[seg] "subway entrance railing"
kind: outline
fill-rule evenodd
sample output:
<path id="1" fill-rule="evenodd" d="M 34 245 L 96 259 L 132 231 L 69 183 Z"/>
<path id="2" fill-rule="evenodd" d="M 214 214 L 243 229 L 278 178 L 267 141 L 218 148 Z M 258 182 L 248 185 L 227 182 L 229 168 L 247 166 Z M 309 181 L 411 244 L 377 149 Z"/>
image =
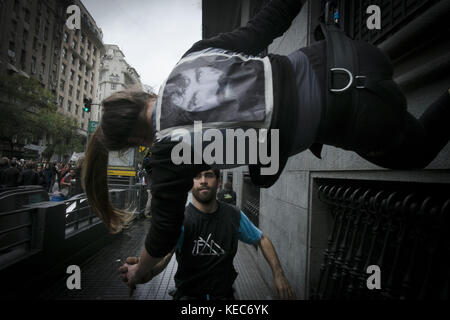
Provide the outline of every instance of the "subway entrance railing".
<path id="1" fill-rule="evenodd" d="M 318 193 L 319 200 L 326 205 L 333 220 L 332 230 L 328 237 L 327 246 L 323 252 L 323 256 L 318 283 L 312 289 L 311 295 L 312 299 L 448 299 L 450 274 L 450 238 L 448 234 L 450 227 L 450 185 L 413 183 L 353 181 L 327 179 L 319 182 Z M 368 290 L 367 281 L 371 274 L 366 271 L 370 265 L 379 266 L 381 277 L 380 289 Z"/>
<path id="2" fill-rule="evenodd" d="M 101 223 L 97 215 L 92 211 L 84 193 L 67 200 L 60 202 L 43 202 L 21 205 L 13 210 L 0 212 L 0 270 L 44 250 L 44 239 L 51 233 L 56 233 L 58 238 L 63 242 L 72 238 L 81 236 L 80 234 Z M 136 185 L 120 185 L 110 186 L 109 195 L 113 206 L 133 212 L 136 217 L 143 214 L 147 198 L 146 187 L 136 183 Z M 24 190 L 17 190 L 22 194 Z M 54 243 L 55 246 L 62 245 Z"/>

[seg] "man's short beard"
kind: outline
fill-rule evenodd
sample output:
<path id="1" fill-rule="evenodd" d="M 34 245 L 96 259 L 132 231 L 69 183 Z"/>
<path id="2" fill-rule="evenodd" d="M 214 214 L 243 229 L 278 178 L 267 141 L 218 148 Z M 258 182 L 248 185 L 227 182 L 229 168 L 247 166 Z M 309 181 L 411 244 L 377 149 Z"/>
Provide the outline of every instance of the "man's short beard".
<path id="1" fill-rule="evenodd" d="M 213 191 L 216 191 L 212 188 L 210 188 L 209 191 L 208 195 L 205 196 L 201 194 L 198 190 L 192 190 L 193 197 L 199 202 L 206 205 L 210 204 L 211 202 L 215 200 L 215 196 L 216 192 Z"/>

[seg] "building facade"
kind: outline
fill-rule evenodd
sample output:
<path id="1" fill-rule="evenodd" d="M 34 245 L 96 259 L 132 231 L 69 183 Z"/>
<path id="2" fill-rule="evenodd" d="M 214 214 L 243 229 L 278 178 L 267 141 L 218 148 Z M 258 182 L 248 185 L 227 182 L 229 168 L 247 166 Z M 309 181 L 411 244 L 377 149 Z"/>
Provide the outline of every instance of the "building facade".
<path id="1" fill-rule="evenodd" d="M 105 44 L 100 66 L 98 101 L 101 101 L 115 92 L 127 89 L 143 90 L 143 86 L 140 79 L 140 76 L 135 69 L 128 64 L 123 53 L 117 45 L 109 44 Z M 99 118 L 102 116 L 99 113 Z"/>
<path id="2" fill-rule="evenodd" d="M 2 0 L 0 4 L 0 75 L 18 74 L 28 78 L 32 77 L 39 81 L 42 86 L 54 94 L 58 112 L 77 121 L 79 134 L 87 137 L 89 121 L 94 114 L 83 112 L 83 100 L 87 98 L 92 99 L 93 103 L 97 103 L 97 88 L 101 53 L 103 49 L 102 32 L 80 0 L 55 0 L 37 1 L 15 0 Z M 66 21 L 69 15 L 66 11 L 70 5 L 77 5 L 80 9 L 80 29 L 70 30 L 66 25 Z M 42 136 L 28 142 L 44 146 L 52 142 L 53 138 L 49 136 Z"/>
<path id="3" fill-rule="evenodd" d="M 426 169 L 406 171 L 382 169 L 364 160 L 355 153 L 328 146 L 322 151 L 322 159 L 318 159 L 308 150 L 290 158 L 280 178 L 270 189 L 260 189 L 253 187 L 246 167 L 224 171 L 223 180 L 232 180 L 237 196 L 237 203 L 273 242 L 287 277 L 300 299 L 318 299 L 355 297 L 355 291 L 358 297 L 394 298 L 444 297 L 449 284 L 448 265 L 439 256 L 445 252 L 429 243 L 446 243 L 442 228 L 448 228 L 448 221 L 434 218 L 449 215 L 450 165 L 450 147 L 449 143 Z M 410 1 L 396 0 L 391 2 L 371 1 L 337 1 L 342 26 L 351 37 L 368 41 L 376 45 L 390 57 L 395 67 L 394 78 L 403 91 L 408 101 L 408 111 L 417 117 L 441 94 L 447 90 L 450 79 L 449 39 L 446 35 L 446 17 L 450 12 L 449 1 Z M 288 54 L 315 41 L 314 34 L 319 16 L 323 13 L 325 1 L 307 1 L 285 35 L 275 40 L 268 48 L 269 53 Z M 245 24 L 254 12 L 255 1 L 235 2 L 235 10 L 221 19 L 233 21 L 240 17 L 239 25 Z M 367 268 L 371 265 L 379 265 L 382 277 L 382 290 L 369 291 L 366 286 Z M 367 6 L 378 3 L 381 10 L 381 30 L 369 30 L 366 26 Z M 254 260 L 267 282 L 271 283 L 272 275 L 260 251 L 254 250 Z M 203 1 L 203 10 L 218 12 L 216 5 Z M 211 22 L 209 18 L 202 26 L 208 28 Z M 429 252 L 439 252 L 433 257 Z M 204 11 L 203 18 L 209 16 Z"/>
<path id="4" fill-rule="evenodd" d="M 93 104 L 98 104 L 97 94 L 99 74 L 101 59 L 101 54 L 103 50 L 103 34 L 101 29 L 96 25 L 95 21 L 80 1 L 74 1 L 75 5 L 79 6 L 81 13 L 81 29 L 70 30 L 65 24 L 64 27 L 60 44 L 60 58 L 59 63 L 60 71 L 58 75 L 58 84 L 56 89 L 56 93 L 58 108 L 58 112 L 70 117 L 75 118 L 79 126 L 79 133 L 87 137 L 89 121 L 97 121 L 97 108 L 92 108 L 90 113 L 83 112 L 84 99 L 91 99 Z"/>
<path id="5" fill-rule="evenodd" d="M 19 73 L 27 77 L 31 76 L 39 80 L 44 87 L 50 90 L 55 90 L 58 78 L 56 76 L 59 72 L 59 55 L 63 26 L 65 22 L 65 10 L 67 1 L 58 1 L 54 0 L 40 1 L 7 0 L 0 2 L 0 36 L 2 40 L 0 43 L 0 74 L 11 73 Z"/>

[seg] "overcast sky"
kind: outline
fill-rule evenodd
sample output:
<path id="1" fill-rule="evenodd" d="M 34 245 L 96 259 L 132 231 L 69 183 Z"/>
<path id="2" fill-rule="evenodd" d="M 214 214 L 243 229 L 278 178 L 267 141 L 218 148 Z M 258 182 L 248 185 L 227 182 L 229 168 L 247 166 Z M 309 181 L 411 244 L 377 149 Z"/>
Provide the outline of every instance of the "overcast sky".
<path id="1" fill-rule="evenodd" d="M 167 77 L 174 66 L 185 52 L 191 47 L 193 43 L 201 39 L 201 28 L 202 24 L 201 11 L 201 0 L 81 0 L 95 20 L 97 24 L 103 31 L 103 44 L 117 44 L 125 55 L 125 60 L 139 73 L 142 83 L 151 86 L 157 91 L 162 83 Z"/>

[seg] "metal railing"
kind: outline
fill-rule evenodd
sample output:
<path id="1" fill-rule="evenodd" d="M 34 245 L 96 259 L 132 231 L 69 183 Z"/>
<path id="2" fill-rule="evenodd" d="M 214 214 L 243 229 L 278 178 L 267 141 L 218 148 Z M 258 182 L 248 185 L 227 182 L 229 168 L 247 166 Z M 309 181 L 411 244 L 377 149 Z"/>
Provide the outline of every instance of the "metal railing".
<path id="1" fill-rule="evenodd" d="M 0 213 L 0 268 L 20 260 L 41 249 L 44 235 L 44 220 L 49 218 L 45 218 L 47 210 L 45 206 L 51 202 L 43 202 L 42 205 L 36 204 L 32 207 L 23 207 L 18 209 Z M 65 212 L 63 211 L 64 206 L 58 210 L 62 211 L 61 215 L 65 214 L 65 218 L 61 220 L 61 224 L 58 224 L 58 228 L 64 227 L 65 240 L 66 239 L 102 222 L 99 218 L 91 209 L 85 194 L 80 194 L 68 200 L 61 202 L 65 204 Z M 119 185 L 112 189 L 109 194 L 111 201 L 115 207 L 133 212 L 137 216 L 143 213 L 147 199 L 147 193 L 144 187 L 139 184 L 138 185 L 128 186 Z M 42 206 L 42 214 L 39 212 Z M 58 211 L 56 216 L 60 216 Z M 52 229 L 51 232 L 58 231 Z"/>
<path id="2" fill-rule="evenodd" d="M 116 208 L 132 212 L 136 215 L 141 215 L 144 211 L 147 198 L 147 193 L 145 188 L 139 184 L 129 186 L 120 184 L 109 184 L 109 194 L 112 205 Z M 66 201 L 66 235 L 83 230 L 94 224 L 96 224 L 101 222 L 98 216 L 91 210 L 85 194 L 80 194 Z"/>
<path id="3" fill-rule="evenodd" d="M 30 209 L 22 208 L 23 209 L 12 210 L 12 211 L 0 213 L 0 266 L 4 266 L 9 263 L 29 254 L 34 250 L 39 248 L 39 243 L 33 240 L 38 238 L 34 233 L 39 231 L 34 226 L 34 220 L 35 216 L 32 215 Z"/>
<path id="4" fill-rule="evenodd" d="M 324 258 L 320 270 L 319 282 L 312 295 L 313 299 L 448 299 L 450 275 L 450 238 L 447 234 L 450 226 L 450 199 L 440 186 L 440 192 L 423 186 L 407 190 L 402 186 L 377 186 L 351 185 L 332 182 L 321 184 L 318 189 L 318 198 L 329 207 L 334 220 L 327 247 L 324 251 Z M 368 273 L 367 268 L 371 265 L 377 265 L 381 271 L 381 290 L 369 290 L 367 286 Z"/>
<path id="5" fill-rule="evenodd" d="M 71 234 L 85 229 L 90 226 L 94 224 L 100 223 L 100 219 L 91 210 L 85 194 L 82 194 L 66 201 L 65 200 L 66 208 L 66 215 L 65 232 L 66 236 Z"/>

